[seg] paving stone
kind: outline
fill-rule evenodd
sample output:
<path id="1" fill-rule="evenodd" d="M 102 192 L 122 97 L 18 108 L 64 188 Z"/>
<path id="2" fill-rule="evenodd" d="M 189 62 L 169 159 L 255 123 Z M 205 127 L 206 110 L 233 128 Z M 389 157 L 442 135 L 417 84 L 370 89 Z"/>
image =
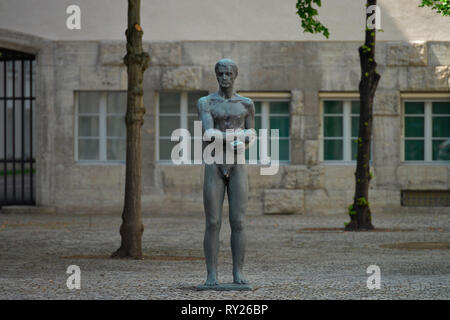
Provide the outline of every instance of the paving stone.
<path id="1" fill-rule="evenodd" d="M 450 280 L 448 276 L 450 253 L 448 249 L 450 222 L 445 211 L 430 214 L 426 209 L 419 213 L 387 214 L 373 209 L 373 222 L 376 228 L 399 228 L 410 231 L 398 232 L 362 232 L 326 231 L 332 228 L 340 228 L 349 217 L 345 214 L 334 216 L 293 215 L 275 216 L 247 216 L 246 227 L 248 241 L 244 272 L 255 291 L 197 291 L 196 287 L 204 283 L 206 276 L 206 268 L 203 259 L 177 260 L 162 259 L 126 260 L 114 260 L 107 258 L 120 244 L 119 228 L 121 221 L 120 214 L 52 214 L 20 213 L 0 214 L 0 299 L 193 299 L 197 300 L 226 299 L 258 300 L 267 299 L 448 299 Z M 144 213 L 143 251 L 146 256 L 172 256 L 203 258 L 204 217 L 201 212 L 189 215 L 172 215 L 153 211 Z M 220 283 L 232 282 L 232 270 L 229 238 L 230 232 L 225 213 L 220 240 L 221 245 L 218 270 Z M 78 265 L 81 270 L 81 289 L 69 290 L 66 285 L 67 277 L 66 270 L 69 265 Z M 367 268 L 371 265 L 379 265 L 381 272 L 381 288 L 373 291 L 367 288 Z M 296 232 L 300 229 L 317 230 L 306 232 Z M 431 247 L 424 243 L 441 243 Z"/>

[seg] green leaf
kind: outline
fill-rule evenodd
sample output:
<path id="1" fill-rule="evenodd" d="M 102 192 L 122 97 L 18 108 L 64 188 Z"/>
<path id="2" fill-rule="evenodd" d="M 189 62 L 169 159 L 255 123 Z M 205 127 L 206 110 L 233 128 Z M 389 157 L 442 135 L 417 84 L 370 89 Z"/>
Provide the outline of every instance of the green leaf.
<path id="1" fill-rule="evenodd" d="M 433 10 L 437 11 L 437 13 L 441 14 L 444 16 L 450 16 L 450 0 L 422 0 L 422 3 L 418 6 L 421 7 L 429 7 Z"/>
<path id="2" fill-rule="evenodd" d="M 301 25 L 305 32 L 312 33 L 312 34 L 317 33 L 321 33 L 327 38 L 329 38 L 329 30 L 315 18 L 318 17 L 318 10 L 312 6 L 314 4 L 321 8 L 321 0 L 297 0 L 296 6 L 297 10 L 297 14 L 300 18 L 301 22 Z"/>
<path id="3" fill-rule="evenodd" d="M 357 199 L 358 206 L 363 206 L 368 205 L 368 204 L 367 200 L 363 197 L 361 197 Z"/>

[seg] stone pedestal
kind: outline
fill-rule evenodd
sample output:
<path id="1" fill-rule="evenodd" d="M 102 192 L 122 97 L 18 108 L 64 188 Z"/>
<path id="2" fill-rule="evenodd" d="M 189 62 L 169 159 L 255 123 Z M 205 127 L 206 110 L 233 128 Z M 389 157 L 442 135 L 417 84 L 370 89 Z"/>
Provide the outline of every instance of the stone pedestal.
<path id="1" fill-rule="evenodd" d="M 255 286 L 251 284 L 246 284 L 226 283 L 222 283 L 224 284 L 213 285 L 215 286 L 203 285 L 199 285 L 197 288 L 198 291 L 212 290 L 213 291 L 252 291 L 257 290 Z"/>

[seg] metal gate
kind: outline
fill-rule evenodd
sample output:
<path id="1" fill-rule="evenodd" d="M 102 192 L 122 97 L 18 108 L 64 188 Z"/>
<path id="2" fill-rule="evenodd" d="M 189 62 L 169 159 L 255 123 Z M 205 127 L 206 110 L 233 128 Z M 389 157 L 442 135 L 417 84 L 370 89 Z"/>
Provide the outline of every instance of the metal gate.
<path id="1" fill-rule="evenodd" d="M 0 207 L 6 205 L 35 205 L 35 190 L 33 181 L 35 176 L 33 142 L 34 123 L 35 87 L 35 56 L 33 55 L 12 50 L 0 48 Z"/>

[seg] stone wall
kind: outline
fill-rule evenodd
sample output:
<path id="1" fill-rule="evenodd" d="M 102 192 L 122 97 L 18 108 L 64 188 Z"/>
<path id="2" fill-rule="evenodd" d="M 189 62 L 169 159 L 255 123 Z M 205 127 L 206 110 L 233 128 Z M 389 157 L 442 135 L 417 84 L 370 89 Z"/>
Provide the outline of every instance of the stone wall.
<path id="1" fill-rule="evenodd" d="M 156 124 L 155 109 L 155 91 L 172 89 L 216 91 L 217 87 L 214 71 L 214 63 L 224 56 L 233 59 L 239 65 L 239 75 L 235 87 L 243 91 L 290 91 L 292 96 L 291 107 L 291 165 L 282 165 L 276 176 L 260 176 L 258 166 L 249 166 L 249 180 L 250 188 L 249 213 L 344 214 L 353 197 L 354 189 L 354 165 L 326 165 L 319 161 L 320 131 L 319 91 L 357 92 L 360 74 L 358 51 L 358 42 L 193 42 L 145 43 L 144 48 L 150 52 L 150 66 L 144 75 L 144 102 L 147 110 L 143 130 L 143 207 L 146 214 L 153 212 L 195 212 L 202 215 L 202 166 L 177 166 L 158 163 L 155 159 Z M 37 133 L 38 156 L 37 161 L 37 205 L 54 207 L 61 211 L 122 211 L 125 175 L 125 164 L 81 164 L 74 161 L 74 90 L 127 90 L 127 74 L 121 58 L 125 55 L 125 42 L 50 42 L 38 52 Z M 371 184 L 369 199 L 374 211 L 404 211 L 400 206 L 400 189 L 450 189 L 450 165 L 410 165 L 401 162 L 401 121 L 400 92 L 411 91 L 450 92 L 450 42 L 406 43 L 378 42 L 376 57 L 381 78 L 375 100 L 373 163 L 375 176 Z"/>

